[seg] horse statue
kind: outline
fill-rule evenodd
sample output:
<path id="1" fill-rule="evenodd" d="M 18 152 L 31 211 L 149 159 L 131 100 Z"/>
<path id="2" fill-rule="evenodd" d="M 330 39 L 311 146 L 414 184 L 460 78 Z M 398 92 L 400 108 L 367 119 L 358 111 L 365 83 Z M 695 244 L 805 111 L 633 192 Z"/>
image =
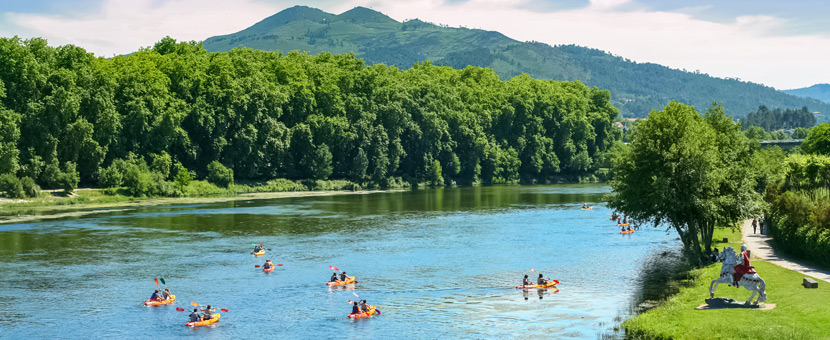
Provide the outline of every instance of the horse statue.
<path id="1" fill-rule="evenodd" d="M 742 264 L 739 256 L 732 247 L 727 247 L 718 255 L 718 259 L 723 263 L 719 279 L 711 280 L 710 287 L 710 297 L 714 298 L 714 292 L 718 284 L 725 283 L 730 285 L 734 285 L 735 266 Z M 757 293 L 759 298 L 753 304 L 765 302 L 767 298 L 765 290 L 765 282 L 758 274 L 753 272 L 745 274 L 737 281 L 738 285 L 747 289 L 753 292 L 749 299 L 744 303 L 748 306 Z"/>

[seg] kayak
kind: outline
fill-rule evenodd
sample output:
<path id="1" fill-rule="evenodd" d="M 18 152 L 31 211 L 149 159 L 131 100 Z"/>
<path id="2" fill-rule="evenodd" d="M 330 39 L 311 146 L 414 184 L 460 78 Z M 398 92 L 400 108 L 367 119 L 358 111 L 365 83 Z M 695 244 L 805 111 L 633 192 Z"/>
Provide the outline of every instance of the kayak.
<path id="1" fill-rule="evenodd" d="M 194 322 L 190 322 L 186 323 L 187 326 L 192 327 L 208 325 L 218 322 L 218 321 L 220 317 L 220 313 L 215 313 L 217 314 L 213 314 L 211 319 L 207 320 Z"/>
<path id="2" fill-rule="evenodd" d="M 594 207 L 590 207 L 586 208 L 581 208 L 581 210 L 592 210 L 593 208 Z"/>
<path id="3" fill-rule="evenodd" d="M 176 297 L 175 295 L 171 294 L 169 299 L 163 300 L 147 300 L 143 303 L 146 305 L 161 305 L 170 304 L 174 302 Z"/>
<path id="4" fill-rule="evenodd" d="M 543 288 L 547 288 L 556 286 L 559 282 L 558 280 L 553 280 L 543 285 L 536 285 L 538 284 L 530 285 L 521 285 L 515 287 L 518 289 L 526 289 Z"/>
<path id="5" fill-rule="evenodd" d="M 355 276 L 349 276 L 346 281 L 336 280 L 338 281 L 330 282 L 326 282 L 326 284 L 331 286 L 334 285 L 346 285 L 356 283 L 355 278 Z"/>
<path id="6" fill-rule="evenodd" d="M 617 226 L 628 226 L 631 224 L 629 223 L 618 223 Z"/>
<path id="7" fill-rule="evenodd" d="M 253 255 L 256 256 L 261 256 L 265 254 L 265 249 L 261 249 L 260 251 L 254 253 Z"/>
<path id="8" fill-rule="evenodd" d="M 274 271 L 275 267 L 273 265 L 271 268 L 267 268 L 263 267 L 262 271 L 265 272 L 270 272 Z"/>
<path id="9" fill-rule="evenodd" d="M 633 229 L 631 230 L 625 231 L 621 231 L 620 234 L 629 234 L 634 232 L 635 230 Z"/>
<path id="10" fill-rule="evenodd" d="M 349 318 L 356 319 L 360 318 L 367 317 L 374 315 L 376 311 L 375 306 L 369 306 L 369 310 L 367 312 L 359 313 L 353 313 L 348 315 Z"/>

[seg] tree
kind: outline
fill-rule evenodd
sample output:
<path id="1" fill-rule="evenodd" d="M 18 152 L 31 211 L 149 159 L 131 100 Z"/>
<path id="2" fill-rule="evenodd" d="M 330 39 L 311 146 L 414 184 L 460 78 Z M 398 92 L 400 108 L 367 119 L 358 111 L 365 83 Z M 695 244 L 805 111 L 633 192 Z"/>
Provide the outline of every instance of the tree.
<path id="1" fill-rule="evenodd" d="M 10 110 L 6 110 L 0 104 L 0 174 L 15 173 L 18 169 L 18 162 L 19 152 L 17 148 L 17 143 L 20 137 L 20 131 L 19 127 L 21 116 Z M 4 97 L 2 83 L 0 80 L 0 100 Z"/>
<path id="2" fill-rule="evenodd" d="M 163 151 L 159 154 L 151 154 L 150 156 L 151 160 L 150 165 L 150 170 L 158 173 L 162 175 L 165 179 L 170 177 L 171 173 L 171 168 L 173 164 L 171 156 L 167 152 Z"/>
<path id="3" fill-rule="evenodd" d="M 64 164 L 64 168 L 59 180 L 60 186 L 64 191 L 65 195 L 66 194 L 72 193 L 77 187 L 80 180 L 80 176 L 76 168 L 76 164 L 73 162 L 67 162 Z"/>
<path id="4" fill-rule="evenodd" d="M 815 154 L 830 155 L 830 123 L 823 123 L 812 128 L 809 132 L 801 147 L 804 152 Z"/>
<path id="5" fill-rule="evenodd" d="M 176 174 L 174 178 L 174 182 L 175 182 L 180 192 L 184 192 L 184 189 L 189 185 L 193 178 L 191 171 L 184 167 L 181 163 L 177 162 L 176 165 Z"/>
<path id="6" fill-rule="evenodd" d="M 212 183 L 219 186 L 227 188 L 234 183 L 233 170 L 226 167 L 218 161 L 214 161 L 207 165 L 207 171 L 208 173 L 207 178 L 208 182 Z"/>
<path id="7" fill-rule="evenodd" d="M 364 152 L 363 148 L 359 148 L 353 162 L 351 172 L 351 176 L 353 181 L 360 183 L 364 182 L 366 179 L 366 173 L 368 166 L 368 159 L 365 152 Z"/>
<path id="8" fill-rule="evenodd" d="M 717 224 L 729 226 L 750 212 L 752 205 L 758 199 L 752 197 L 754 181 L 748 176 L 749 152 L 748 141 L 723 113 L 719 105 L 710 110 L 705 119 L 691 107 L 672 100 L 663 110 L 652 112 L 647 120 L 639 123 L 628 152 L 614 161 L 614 178 L 611 182 L 612 192 L 610 206 L 628 214 L 632 219 L 656 225 L 666 223 L 678 233 L 684 245 L 684 252 L 693 264 L 699 264 L 706 260 L 703 251 L 710 248 L 713 227 Z"/>

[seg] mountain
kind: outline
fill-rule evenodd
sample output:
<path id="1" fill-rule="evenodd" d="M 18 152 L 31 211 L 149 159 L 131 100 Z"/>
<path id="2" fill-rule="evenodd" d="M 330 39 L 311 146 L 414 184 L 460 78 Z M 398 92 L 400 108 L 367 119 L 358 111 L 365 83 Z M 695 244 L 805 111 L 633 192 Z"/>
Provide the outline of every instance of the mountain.
<path id="1" fill-rule="evenodd" d="M 713 101 L 721 102 L 728 113 L 740 118 L 764 105 L 770 108 L 799 108 L 806 106 L 812 111 L 820 112 L 819 121 L 826 121 L 830 110 L 830 104 L 809 98 L 803 98 L 784 93 L 763 85 L 732 79 L 715 78 L 705 74 L 673 69 L 653 63 L 639 63 L 595 49 L 571 45 L 552 46 L 537 42 L 519 42 L 497 32 L 474 29 L 441 26 L 418 20 L 399 22 L 379 12 L 363 7 L 357 7 L 338 15 L 303 6 L 296 6 L 280 12 L 236 33 L 208 38 L 202 45 L 210 52 L 225 51 L 241 46 L 257 49 L 287 51 L 299 50 L 315 54 L 325 52 L 336 54 L 353 52 L 368 64 L 381 63 L 406 69 L 415 63 L 429 60 L 434 64 L 462 68 L 471 65 L 492 68 L 503 80 L 525 73 L 535 78 L 561 80 L 579 80 L 587 85 L 611 90 L 613 103 L 625 117 L 641 117 L 673 100 L 696 106 L 700 112 L 710 106 Z"/>
<path id="2" fill-rule="evenodd" d="M 811 98 L 819 100 L 830 103 L 830 84 L 817 84 L 812 86 L 804 88 L 788 90 L 784 90 L 783 92 L 800 97 L 807 98 Z"/>

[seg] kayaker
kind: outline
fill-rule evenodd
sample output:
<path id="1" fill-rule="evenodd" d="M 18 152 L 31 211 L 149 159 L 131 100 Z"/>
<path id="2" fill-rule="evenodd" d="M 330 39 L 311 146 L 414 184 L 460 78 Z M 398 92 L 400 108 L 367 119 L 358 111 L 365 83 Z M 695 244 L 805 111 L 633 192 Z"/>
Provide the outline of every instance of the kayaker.
<path id="1" fill-rule="evenodd" d="M 201 318 L 198 312 L 198 308 L 194 308 L 193 312 L 189 315 L 191 323 L 192 322 L 196 322 L 201 321 Z"/>
<path id="2" fill-rule="evenodd" d="M 626 231 L 631 231 L 631 227 L 629 225 L 627 228 L 626 226 Z"/>
<path id="3" fill-rule="evenodd" d="M 625 232 L 625 227 L 623 227 L 625 226 L 621 227 L 621 232 Z"/>
<path id="4" fill-rule="evenodd" d="M 356 301 L 353 303 L 352 312 L 351 314 L 359 314 L 360 312 L 360 307 L 359 302 Z"/>
<path id="5" fill-rule="evenodd" d="M 260 245 L 256 245 L 253 252 L 256 253 L 260 252 L 262 250 L 262 246 Z"/>
<path id="6" fill-rule="evenodd" d="M 171 295 L 172 295 L 169 290 L 169 288 L 164 288 L 166 289 L 162 292 L 162 296 L 164 300 L 166 300 L 170 299 Z"/>
<path id="7" fill-rule="evenodd" d="M 348 277 L 345 271 L 343 271 L 342 273 L 341 271 L 340 277 L 340 281 L 344 281 L 343 282 L 347 281 Z"/>
<path id="8" fill-rule="evenodd" d="M 157 288 L 151 296 L 150 300 L 153 301 L 157 301 L 161 300 L 161 297 L 160 292 Z"/>
<path id="9" fill-rule="evenodd" d="M 204 309 L 202 310 L 204 311 L 203 316 L 203 320 L 210 320 L 212 317 L 212 313 L 216 311 L 210 306 L 212 305 L 206 305 L 208 306 Z"/>
<path id="10" fill-rule="evenodd" d="M 616 210 L 615 210 L 612 212 L 611 219 L 612 220 L 616 221 L 618 219 L 618 215 Z"/>
<path id="11" fill-rule="evenodd" d="M 548 283 L 548 281 L 547 280 L 543 278 L 543 274 L 540 273 L 538 278 L 537 283 L 539 285 L 544 285 Z"/>
<path id="12" fill-rule="evenodd" d="M 333 272 L 329 282 L 336 282 L 337 280 L 337 273 L 335 272 Z"/>
<path id="13" fill-rule="evenodd" d="M 364 312 L 368 312 L 369 310 L 369 306 L 367 304 L 365 299 L 362 299 L 360 303 L 361 310 Z"/>
<path id="14" fill-rule="evenodd" d="M 273 268 L 273 264 L 270 259 L 267 259 L 263 266 L 263 269 L 269 269 Z"/>
<path id="15" fill-rule="evenodd" d="M 588 204 L 583 201 L 582 209 L 587 209 L 589 208 Z"/>
<path id="16" fill-rule="evenodd" d="M 529 281 L 529 276 L 526 274 L 524 277 L 522 285 L 527 286 L 533 285 L 532 284 L 530 280 Z"/>

